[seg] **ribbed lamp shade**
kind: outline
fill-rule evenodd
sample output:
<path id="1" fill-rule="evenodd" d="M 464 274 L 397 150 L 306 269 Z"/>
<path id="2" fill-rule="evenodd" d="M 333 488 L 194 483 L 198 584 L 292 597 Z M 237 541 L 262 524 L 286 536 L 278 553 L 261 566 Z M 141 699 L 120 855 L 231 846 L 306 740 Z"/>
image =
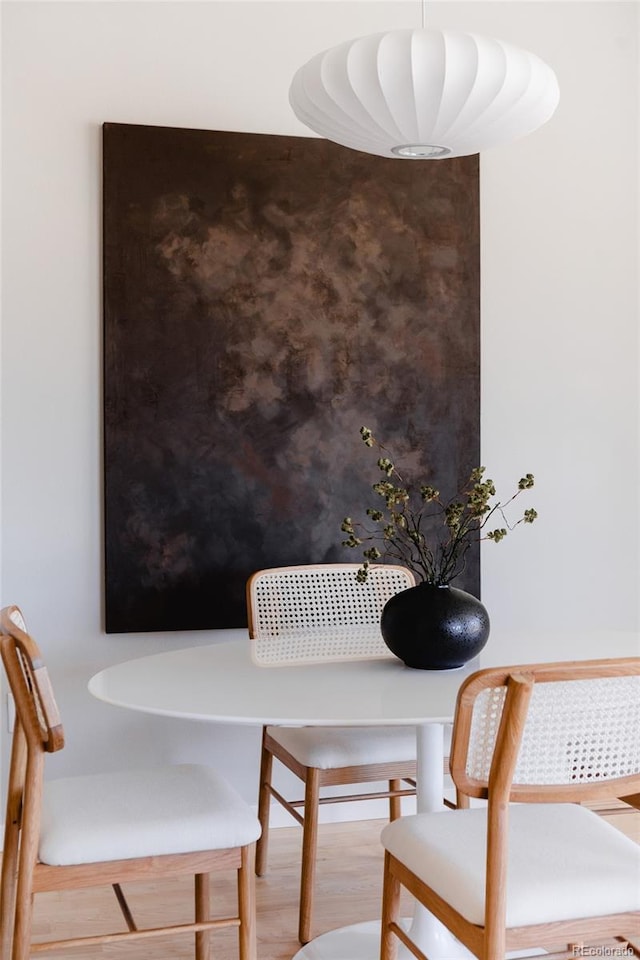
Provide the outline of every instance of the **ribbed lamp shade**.
<path id="1" fill-rule="evenodd" d="M 410 29 L 365 36 L 317 54 L 296 72 L 288 94 L 293 111 L 302 122 L 323 137 L 347 147 L 379 156 L 430 159 L 471 155 L 532 133 L 552 116 L 560 99 L 555 72 L 538 56 L 498 40 L 454 30 Z"/>

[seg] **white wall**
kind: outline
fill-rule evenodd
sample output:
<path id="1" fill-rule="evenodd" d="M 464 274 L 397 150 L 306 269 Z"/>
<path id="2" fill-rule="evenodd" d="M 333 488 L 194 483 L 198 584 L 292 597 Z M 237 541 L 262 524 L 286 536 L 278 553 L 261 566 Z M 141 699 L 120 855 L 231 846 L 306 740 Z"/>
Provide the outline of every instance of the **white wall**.
<path id="1" fill-rule="evenodd" d="M 2 2 L 3 295 L 2 312 L 2 603 L 19 602 L 46 652 L 68 734 L 67 750 L 53 759 L 52 772 L 75 772 L 156 759 L 210 758 L 253 800 L 256 786 L 257 730 L 209 727 L 135 715 L 95 702 L 85 690 L 88 677 L 106 664 L 150 652 L 211 641 L 206 634 L 103 635 L 102 628 L 101 455 L 101 124 L 106 121 L 298 135 L 306 134 L 287 106 L 288 83 L 296 67 L 316 51 L 354 35 L 420 24 L 419 2 L 150 2 Z M 491 33 L 534 50 L 556 66 L 563 97 L 553 121 L 528 139 L 488 154 L 481 159 L 483 368 L 482 458 L 500 487 L 530 469 L 537 476 L 538 523 L 499 546 L 484 544 L 483 596 L 496 630 L 508 631 L 522 623 L 545 631 L 596 628 L 637 629 L 638 537 L 638 92 L 637 77 L 638 5 L 626 2 L 430 2 L 427 22 Z"/>

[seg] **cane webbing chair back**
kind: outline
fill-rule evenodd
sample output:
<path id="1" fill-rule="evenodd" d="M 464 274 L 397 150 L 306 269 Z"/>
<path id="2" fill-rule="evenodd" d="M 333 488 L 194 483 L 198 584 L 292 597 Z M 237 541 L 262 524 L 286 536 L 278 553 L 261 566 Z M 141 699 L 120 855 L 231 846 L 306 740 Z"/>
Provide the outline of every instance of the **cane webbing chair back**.
<path id="1" fill-rule="evenodd" d="M 398 923 L 399 890 L 403 885 L 481 960 L 502 960 L 508 951 L 543 948 L 557 959 L 588 955 L 614 955 L 597 951 L 604 945 L 625 955 L 639 955 L 626 942 L 640 935 L 640 853 L 639 846 L 582 804 L 637 794 L 640 787 L 640 657 L 491 668 L 474 673 L 462 684 L 458 696 L 450 758 L 451 773 L 457 790 L 458 809 L 450 813 L 424 814 L 388 825 L 382 832 L 385 855 L 381 960 L 392 960 L 398 938 L 420 959 L 425 956 Z M 488 800 L 486 807 L 470 807 L 470 797 Z"/>
<path id="2" fill-rule="evenodd" d="M 216 928 L 238 927 L 241 960 L 256 960 L 254 880 L 254 849 L 260 826 L 250 809 L 216 772 L 195 763 L 44 781 L 45 756 L 64 747 L 63 730 L 50 679 L 37 644 L 26 631 L 24 619 L 17 606 L 0 610 L 0 653 L 16 708 L 9 775 L 0 890 L 0 960 L 27 960 L 34 952 L 185 933 L 192 935 L 196 960 L 209 960 L 209 933 Z M 62 891 L 106 884 L 113 886 L 127 929 L 103 934 L 32 943 L 33 894 L 48 891 Z M 138 929 L 120 884 L 177 876 L 190 873 L 195 879 L 195 921 Z M 209 872 L 220 869 L 237 871 L 238 915 L 210 919 Z M 155 796 L 147 778 L 155 785 Z"/>
<path id="3" fill-rule="evenodd" d="M 0 631 L 5 634 L 10 632 L 13 642 L 5 643 L 2 648 L 2 657 L 18 715 L 18 720 L 28 744 L 41 744 L 45 752 L 56 752 L 64 747 L 64 732 L 47 669 L 42 661 L 38 647 L 27 633 L 24 619 L 18 607 L 12 606 L 0 612 Z"/>
<path id="4" fill-rule="evenodd" d="M 247 584 L 247 606 L 253 659 L 262 665 L 271 665 L 393 657 L 382 638 L 379 627 L 382 610 L 388 599 L 395 594 L 415 585 L 415 579 L 411 571 L 401 566 L 384 564 L 370 566 L 366 581 L 362 583 L 357 580 L 358 564 L 312 564 L 265 569 L 253 574 Z"/>
<path id="5" fill-rule="evenodd" d="M 594 800 L 598 794 L 622 796 L 640 771 L 640 677 L 630 661 L 593 661 L 580 664 L 574 662 L 522 667 L 519 673 L 526 679 L 531 678 L 531 693 L 510 789 L 510 799 L 565 800 L 579 802 L 587 785 Z M 459 788 L 469 797 L 487 797 L 491 769 L 509 683 L 509 675 L 503 670 L 489 669 L 478 673 L 462 687 L 459 696 L 457 722 L 451 753 L 452 775 Z"/>

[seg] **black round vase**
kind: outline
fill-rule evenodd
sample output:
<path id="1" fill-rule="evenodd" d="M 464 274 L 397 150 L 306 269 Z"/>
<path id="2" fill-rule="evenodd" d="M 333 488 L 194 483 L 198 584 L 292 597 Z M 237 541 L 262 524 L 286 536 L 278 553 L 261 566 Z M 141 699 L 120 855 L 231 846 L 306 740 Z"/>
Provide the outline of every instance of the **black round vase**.
<path id="1" fill-rule="evenodd" d="M 422 583 L 391 596 L 384 607 L 381 619 L 381 631 L 387 647 L 410 668 L 437 670 L 453 669 L 464 665 L 481 651 L 488 640 L 490 625 L 488 613 L 480 601 L 469 593 L 451 586 Z"/>

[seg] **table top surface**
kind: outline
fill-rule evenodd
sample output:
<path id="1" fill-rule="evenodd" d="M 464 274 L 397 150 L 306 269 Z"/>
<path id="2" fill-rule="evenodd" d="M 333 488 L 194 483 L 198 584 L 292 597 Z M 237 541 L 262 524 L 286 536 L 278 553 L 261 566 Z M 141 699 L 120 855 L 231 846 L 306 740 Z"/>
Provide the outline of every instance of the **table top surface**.
<path id="1" fill-rule="evenodd" d="M 214 631 L 209 634 L 214 643 L 156 654 L 110 666 L 91 678 L 88 690 L 100 700 L 137 711 L 192 720 L 246 724 L 377 725 L 446 722 L 453 718 L 457 692 L 464 678 L 476 670 L 489 666 L 639 655 L 639 635 L 620 632 L 562 635 L 550 631 L 544 635 L 492 636 L 481 655 L 461 669 L 450 671 L 427 671 L 408 668 L 395 657 L 274 666 L 257 663 L 246 629 Z"/>

